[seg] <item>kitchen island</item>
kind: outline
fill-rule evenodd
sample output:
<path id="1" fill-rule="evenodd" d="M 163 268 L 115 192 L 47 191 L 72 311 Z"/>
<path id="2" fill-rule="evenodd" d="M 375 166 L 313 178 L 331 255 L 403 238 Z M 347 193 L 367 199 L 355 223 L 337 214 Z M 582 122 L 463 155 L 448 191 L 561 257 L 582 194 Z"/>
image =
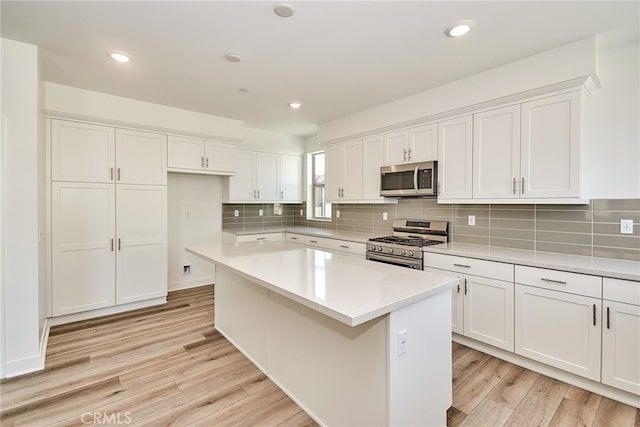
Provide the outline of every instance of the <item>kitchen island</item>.
<path id="1" fill-rule="evenodd" d="M 282 242 L 261 242 L 237 244 L 216 243 L 186 249 L 216 265 L 215 296 L 215 327 L 320 424 L 329 426 L 344 425 L 446 425 L 446 410 L 451 406 L 451 288 L 458 284 L 457 277 L 424 272 L 368 261 L 361 258 L 312 249 Z"/>

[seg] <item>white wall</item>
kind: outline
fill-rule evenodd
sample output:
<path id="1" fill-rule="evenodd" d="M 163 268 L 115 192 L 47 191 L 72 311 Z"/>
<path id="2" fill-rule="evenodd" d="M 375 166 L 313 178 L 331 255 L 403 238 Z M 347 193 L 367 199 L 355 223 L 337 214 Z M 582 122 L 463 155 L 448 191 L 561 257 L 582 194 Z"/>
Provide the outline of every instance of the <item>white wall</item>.
<path id="1" fill-rule="evenodd" d="M 442 113 L 459 108 L 534 89 L 588 75 L 595 74 L 597 70 L 595 38 L 589 38 L 512 62 L 402 99 L 320 125 L 318 129 L 318 138 L 321 143 L 385 127 Z"/>
<path id="2" fill-rule="evenodd" d="M 241 145 L 249 147 L 257 150 L 290 152 L 293 154 L 302 154 L 305 150 L 305 138 L 286 134 L 246 127 L 244 129 L 244 137 Z"/>
<path id="3" fill-rule="evenodd" d="M 222 186 L 223 178 L 215 176 L 173 173 L 168 173 L 168 275 L 169 291 L 173 290 L 197 286 L 212 283 L 214 276 L 214 268 L 212 264 L 185 252 L 185 247 L 192 245 L 203 244 L 211 241 L 221 232 L 221 220 Z M 182 270 L 183 265 L 191 265 L 191 275 L 183 277 Z"/>
<path id="4" fill-rule="evenodd" d="M 639 60 L 640 44 L 635 43 L 600 52 L 598 56 L 599 66 L 599 75 L 602 85 L 585 104 L 583 125 L 584 183 L 588 195 L 592 198 L 640 198 L 640 73 Z"/>
<path id="5" fill-rule="evenodd" d="M 243 136 L 243 122 L 235 120 L 132 99 L 46 82 L 46 102 L 45 107 L 48 112 L 54 112 L 78 116 L 80 119 L 84 117 L 97 118 L 115 125 L 133 125 L 159 131 L 173 131 L 193 136 L 234 141 L 240 141 Z"/>
<path id="6" fill-rule="evenodd" d="M 2 88 L 2 208 L 2 296 L 0 338 L 3 353 L 2 376 L 8 377 L 42 368 L 42 359 L 40 351 L 39 255 L 40 251 L 38 234 L 41 197 L 38 192 L 39 140 L 38 89 L 38 48 L 34 46 L 2 38 L 1 44 L 2 66 L 1 84 Z"/>

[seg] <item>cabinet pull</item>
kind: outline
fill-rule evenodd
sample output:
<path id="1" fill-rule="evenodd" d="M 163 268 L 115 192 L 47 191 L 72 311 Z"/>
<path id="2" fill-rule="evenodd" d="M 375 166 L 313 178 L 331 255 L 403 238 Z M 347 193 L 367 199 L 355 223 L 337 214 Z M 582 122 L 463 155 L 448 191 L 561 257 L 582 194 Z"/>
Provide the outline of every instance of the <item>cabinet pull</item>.
<path id="1" fill-rule="evenodd" d="M 209 168 L 209 157 L 206 157 L 206 168 Z"/>
<path id="2" fill-rule="evenodd" d="M 349 249 L 349 246 L 345 245 L 340 245 L 339 247 L 347 249 Z"/>
<path id="3" fill-rule="evenodd" d="M 313 243 L 319 243 L 315 240 L 311 240 L 308 242 Z"/>
<path id="4" fill-rule="evenodd" d="M 565 281 L 556 280 L 554 279 L 542 278 L 539 280 L 546 282 L 557 284 L 565 285 L 568 283 Z"/>
<path id="5" fill-rule="evenodd" d="M 257 193 L 257 198 L 260 199 L 260 191 L 258 188 Z"/>
<path id="6" fill-rule="evenodd" d="M 113 253 L 114 250 L 114 240 L 112 237 L 110 244 L 110 248 Z"/>
<path id="7" fill-rule="evenodd" d="M 408 150 L 408 160 L 410 161 L 412 158 L 412 150 L 410 147 Z"/>
<path id="8" fill-rule="evenodd" d="M 593 304 L 593 325 L 596 326 L 596 304 Z"/>
<path id="9" fill-rule="evenodd" d="M 121 181 L 121 170 L 118 166 L 117 171 L 117 180 L 120 181 Z"/>
<path id="10" fill-rule="evenodd" d="M 121 251 L 121 238 L 118 238 L 118 250 Z"/>
<path id="11" fill-rule="evenodd" d="M 298 240 L 298 238 L 296 237 L 290 237 L 291 240 Z"/>
<path id="12" fill-rule="evenodd" d="M 467 265 L 460 264 L 454 263 L 453 265 L 457 267 L 467 268 L 471 268 L 471 266 Z"/>
<path id="13" fill-rule="evenodd" d="M 467 295 L 468 291 L 468 287 L 467 280 L 465 277 L 464 282 L 464 294 Z"/>
<path id="14" fill-rule="evenodd" d="M 255 240 L 261 241 L 262 240 L 266 240 L 266 237 L 260 237 Z"/>
<path id="15" fill-rule="evenodd" d="M 114 178 L 114 168 L 112 168 L 114 167 L 110 168 L 110 180 L 112 180 L 113 182 Z"/>
<path id="16" fill-rule="evenodd" d="M 517 181 L 515 177 L 513 179 L 513 190 L 512 190 L 514 195 L 515 195 L 517 190 L 516 189 Z"/>
<path id="17" fill-rule="evenodd" d="M 284 198 L 283 194 L 283 190 L 281 190 L 280 193 L 280 199 L 283 199 Z"/>
<path id="18" fill-rule="evenodd" d="M 403 151 L 403 160 L 406 161 L 407 161 L 407 151 L 405 148 Z"/>
<path id="19" fill-rule="evenodd" d="M 205 159 L 203 155 L 201 158 L 201 167 L 204 168 L 205 166 Z"/>
<path id="20" fill-rule="evenodd" d="M 525 191 L 525 179 L 523 176 L 521 179 L 521 194 L 524 195 Z"/>
<path id="21" fill-rule="evenodd" d="M 461 289 L 460 287 L 460 283 L 458 283 L 457 288 L 457 293 L 459 294 Z"/>
<path id="22" fill-rule="evenodd" d="M 607 307 L 606 316 L 606 325 L 607 329 L 610 329 L 610 307 Z"/>

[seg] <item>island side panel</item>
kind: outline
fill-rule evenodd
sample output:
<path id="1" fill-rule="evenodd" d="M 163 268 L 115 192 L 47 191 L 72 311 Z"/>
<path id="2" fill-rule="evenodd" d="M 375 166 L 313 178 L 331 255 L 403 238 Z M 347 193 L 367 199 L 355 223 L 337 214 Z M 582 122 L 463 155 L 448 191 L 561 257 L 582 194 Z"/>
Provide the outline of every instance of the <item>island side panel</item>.
<path id="1" fill-rule="evenodd" d="M 451 304 L 451 291 L 447 290 L 390 313 L 389 320 L 389 426 L 447 425 L 447 409 L 452 405 Z"/>
<path id="2" fill-rule="evenodd" d="M 234 346 L 240 350 L 263 372 L 267 372 L 268 320 L 269 291 L 265 288 L 239 276 L 223 266 L 217 265 L 216 270 L 214 327 L 226 337 Z"/>
<path id="3" fill-rule="evenodd" d="M 355 327 L 348 326 L 272 292 L 270 309 L 269 340 L 269 375 L 288 394 L 321 424 L 329 426 L 381 426 L 387 424 L 387 316 L 383 316 Z"/>

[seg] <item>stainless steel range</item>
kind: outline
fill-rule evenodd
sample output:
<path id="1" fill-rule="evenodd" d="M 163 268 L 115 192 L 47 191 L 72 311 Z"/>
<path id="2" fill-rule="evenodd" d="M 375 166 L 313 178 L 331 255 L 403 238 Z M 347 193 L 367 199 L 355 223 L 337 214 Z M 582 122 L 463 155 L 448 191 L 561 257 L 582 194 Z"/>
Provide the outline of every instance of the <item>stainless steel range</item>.
<path id="1" fill-rule="evenodd" d="M 394 220 L 393 225 L 393 236 L 368 239 L 366 257 L 369 260 L 423 270 L 423 247 L 448 242 L 448 221 L 398 220 Z"/>

